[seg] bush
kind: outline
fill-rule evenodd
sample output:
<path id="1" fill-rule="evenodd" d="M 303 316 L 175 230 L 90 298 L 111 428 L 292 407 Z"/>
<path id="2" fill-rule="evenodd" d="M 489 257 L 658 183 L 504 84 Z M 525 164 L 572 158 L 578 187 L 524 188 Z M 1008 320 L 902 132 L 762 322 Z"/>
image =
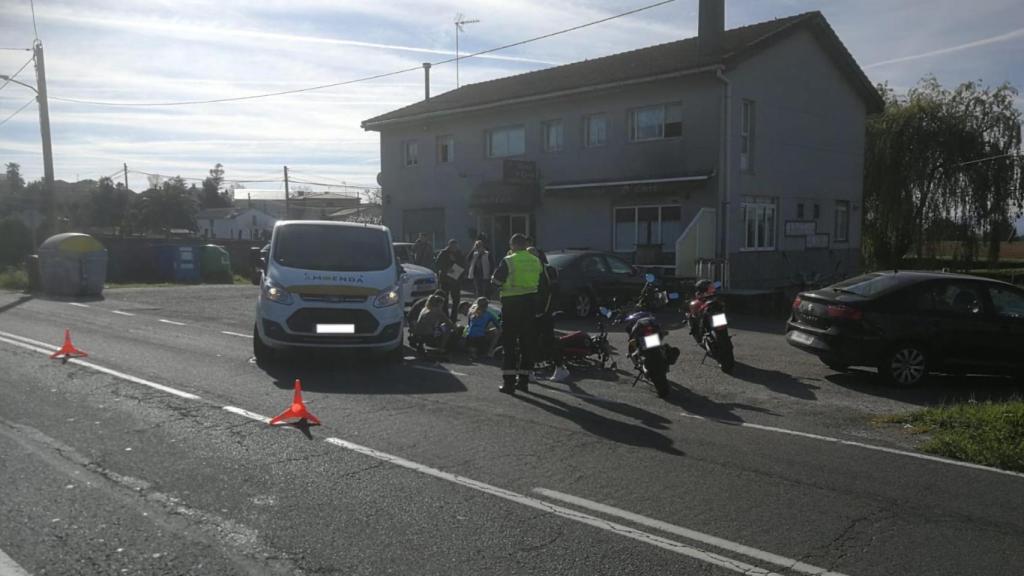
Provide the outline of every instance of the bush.
<path id="1" fill-rule="evenodd" d="M 0 267 L 21 265 L 27 255 L 31 254 L 33 249 L 31 237 L 31 231 L 20 219 L 13 217 L 8 217 L 0 221 L 0 236 L 3 240 L 0 244 Z"/>
<path id="2" fill-rule="evenodd" d="M 19 290 L 23 291 L 28 289 L 29 285 L 28 276 L 24 269 L 19 267 L 8 267 L 0 269 L 0 289 L 15 290 Z"/>

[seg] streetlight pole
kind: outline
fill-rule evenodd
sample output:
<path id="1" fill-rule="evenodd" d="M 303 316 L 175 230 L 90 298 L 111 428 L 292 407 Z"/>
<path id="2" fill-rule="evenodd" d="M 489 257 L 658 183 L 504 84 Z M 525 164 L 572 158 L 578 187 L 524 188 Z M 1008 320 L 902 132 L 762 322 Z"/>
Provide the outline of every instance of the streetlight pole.
<path id="1" fill-rule="evenodd" d="M 478 23 L 479 19 L 465 20 L 462 14 L 460 13 L 456 15 L 455 23 L 456 49 L 456 65 L 457 89 L 460 85 L 459 72 L 459 35 L 463 30 L 463 26 L 467 24 Z"/>

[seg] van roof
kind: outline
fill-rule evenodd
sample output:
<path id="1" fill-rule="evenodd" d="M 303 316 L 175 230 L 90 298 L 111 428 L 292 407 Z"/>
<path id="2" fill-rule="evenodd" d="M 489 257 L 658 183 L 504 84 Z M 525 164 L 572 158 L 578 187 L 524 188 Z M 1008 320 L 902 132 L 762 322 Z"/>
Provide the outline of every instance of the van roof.
<path id="1" fill-rule="evenodd" d="M 362 228 L 368 228 L 383 231 L 388 231 L 387 226 L 364 223 L 346 222 L 322 220 L 282 220 L 275 223 L 275 228 L 281 226 L 314 225 L 321 226 L 326 225 L 343 227 Z"/>

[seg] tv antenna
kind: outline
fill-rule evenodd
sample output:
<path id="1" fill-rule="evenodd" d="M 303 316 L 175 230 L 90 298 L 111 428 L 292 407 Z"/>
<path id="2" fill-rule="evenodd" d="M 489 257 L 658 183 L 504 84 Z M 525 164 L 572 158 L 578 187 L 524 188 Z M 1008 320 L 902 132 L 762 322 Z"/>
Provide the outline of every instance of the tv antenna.
<path id="1" fill-rule="evenodd" d="M 460 85 L 459 74 L 459 36 L 461 32 L 464 32 L 464 25 L 468 24 L 479 23 L 479 19 L 466 20 L 462 13 L 458 13 L 455 18 L 454 26 L 455 24 L 456 48 L 456 79 L 457 89 Z"/>

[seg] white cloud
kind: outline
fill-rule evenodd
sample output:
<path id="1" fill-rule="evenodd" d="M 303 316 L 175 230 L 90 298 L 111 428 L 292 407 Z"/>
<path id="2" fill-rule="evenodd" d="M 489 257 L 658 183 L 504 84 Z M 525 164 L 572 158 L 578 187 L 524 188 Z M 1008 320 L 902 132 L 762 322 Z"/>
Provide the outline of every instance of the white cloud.
<path id="1" fill-rule="evenodd" d="M 887 65 L 923 59 L 962 51 L 998 43 L 1006 42 L 1022 38 L 1024 38 L 1024 28 L 1020 28 L 1007 33 L 996 35 L 978 40 L 947 47 L 935 49 L 916 54 L 889 59 L 877 62 L 864 66 L 865 70 Z"/>

